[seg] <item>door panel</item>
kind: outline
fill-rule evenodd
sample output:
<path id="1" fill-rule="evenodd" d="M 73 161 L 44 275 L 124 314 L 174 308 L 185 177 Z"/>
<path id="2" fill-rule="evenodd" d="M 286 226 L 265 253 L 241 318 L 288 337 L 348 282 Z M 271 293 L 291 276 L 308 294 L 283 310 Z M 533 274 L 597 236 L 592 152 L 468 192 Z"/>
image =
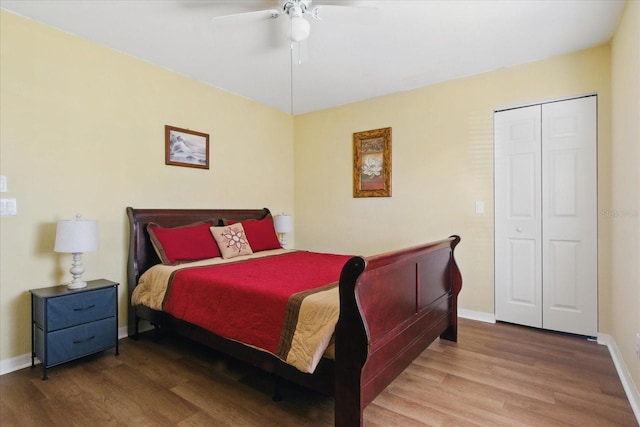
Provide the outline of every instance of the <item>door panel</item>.
<path id="1" fill-rule="evenodd" d="M 552 282 L 557 284 L 552 290 L 544 289 L 545 296 L 551 310 L 578 310 L 579 302 L 579 287 L 576 279 L 579 274 L 580 243 L 573 241 L 560 241 L 552 240 L 548 242 L 548 265 L 545 265 L 546 274 Z"/>
<path id="2" fill-rule="evenodd" d="M 550 165 L 548 166 L 549 180 L 549 193 L 545 199 L 550 203 L 549 208 L 549 215 L 557 218 L 562 217 L 576 217 L 578 212 L 576 204 L 579 190 L 578 186 L 577 167 L 577 163 L 579 162 L 577 150 L 564 150 L 550 153 L 549 158 Z"/>
<path id="3" fill-rule="evenodd" d="M 541 218 L 540 183 L 541 135 L 540 131 L 541 115 L 540 105 L 501 112 L 495 115 L 494 129 L 496 141 L 495 148 L 495 253 L 496 260 L 495 279 L 495 303 L 496 319 L 542 328 Z"/>
<path id="4" fill-rule="evenodd" d="M 593 336 L 597 334 L 597 184 L 597 97 L 588 97 L 566 101 L 544 104 L 542 110 L 542 182 L 543 204 L 542 216 L 543 228 L 543 328 Z"/>
<path id="5" fill-rule="evenodd" d="M 537 160 L 536 153 L 530 152 L 528 153 L 511 155 L 507 157 L 508 165 L 507 178 L 509 183 L 508 186 L 510 193 L 508 196 L 509 219 L 521 218 L 534 220 L 537 216 L 536 207 L 537 202 L 536 187 L 534 179 Z"/>
<path id="6" fill-rule="evenodd" d="M 535 240 L 515 239 L 509 239 L 508 243 L 509 247 L 509 253 L 508 262 L 511 266 L 509 273 L 509 286 L 508 303 L 519 304 L 535 307 L 538 304 L 536 296 L 536 284 L 535 280 L 536 274 L 536 265 L 539 261 L 537 254 L 537 244 Z"/>

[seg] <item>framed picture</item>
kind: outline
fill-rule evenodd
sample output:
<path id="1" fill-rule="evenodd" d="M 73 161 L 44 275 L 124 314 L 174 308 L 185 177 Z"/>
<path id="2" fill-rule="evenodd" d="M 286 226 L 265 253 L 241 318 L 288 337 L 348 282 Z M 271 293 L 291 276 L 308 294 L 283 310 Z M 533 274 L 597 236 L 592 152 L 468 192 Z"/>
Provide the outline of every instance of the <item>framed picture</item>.
<path id="1" fill-rule="evenodd" d="M 172 165 L 196 168 L 209 169 L 209 135 L 207 134 L 186 129 L 165 125 L 165 165 Z"/>
<path id="2" fill-rule="evenodd" d="M 353 197 L 391 197 L 391 127 L 379 129 L 354 133 L 353 136 Z"/>

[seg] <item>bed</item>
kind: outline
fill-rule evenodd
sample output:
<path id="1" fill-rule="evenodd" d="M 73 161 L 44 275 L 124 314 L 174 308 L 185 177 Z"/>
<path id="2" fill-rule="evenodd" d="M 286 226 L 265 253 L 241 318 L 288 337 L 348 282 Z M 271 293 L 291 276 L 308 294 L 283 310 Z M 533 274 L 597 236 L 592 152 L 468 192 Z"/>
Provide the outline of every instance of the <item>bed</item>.
<path id="1" fill-rule="evenodd" d="M 129 303 L 128 316 L 128 335 L 134 339 L 138 337 L 140 320 L 146 320 L 159 329 L 176 333 L 242 360 L 284 379 L 335 397 L 335 425 L 339 427 L 363 426 L 363 409 L 432 342 L 438 337 L 452 341 L 457 341 L 457 298 L 462 286 L 462 278 L 454 257 L 454 249 L 461 239 L 455 235 L 442 240 L 370 257 L 353 256 L 347 257 L 340 271 L 337 286 L 339 313 L 333 337 L 334 351 L 333 358 L 321 357 L 312 373 L 304 372 L 272 354 L 232 339 L 226 339 L 202 327 L 171 315 L 164 311 L 130 303 L 142 275 L 161 261 L 153 246 L 147 225 L 152 224 L 168 228 L 214 220 L 220 224 L 264 219 L 270 216 L 269 209 L 138 209 L 127 207 L 129 223 L 128 284 Z"/>

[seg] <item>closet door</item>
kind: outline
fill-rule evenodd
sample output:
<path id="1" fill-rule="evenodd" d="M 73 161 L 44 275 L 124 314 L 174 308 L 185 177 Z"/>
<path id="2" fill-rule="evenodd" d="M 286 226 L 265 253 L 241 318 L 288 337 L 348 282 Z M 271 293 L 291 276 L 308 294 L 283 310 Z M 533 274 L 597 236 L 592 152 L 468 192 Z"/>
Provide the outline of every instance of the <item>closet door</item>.
<path id="1" fill-rule="evenodd" d="M 497 320 L 577 334 L 593 336 L 597 334 L 598 295 L 597 278 L 597 98 L 593 96 L 497 112 L 494 117 L 495 147 L 495 308 Z"/>
<path id="2" fill-rule="evenodd" d="M 543 196 L 542 213 L 543 239 L 543 328 L 569 332 L 584 335 L 595 336 L 598 330 L 597 319 L 598 306 L 597 265 L 597 98 L 593 96 L 542 105 L 542 192 Z"/>
<path id="3" fill-rule="evenodd" d="M 499 112 L 494 115 L 495 153 L 495 301 L 496 319 L 541 328 L 542 324 L 542 266 L 541 249 L 542 245 L 541 198 L 541 106 L 538 105 Z"/>

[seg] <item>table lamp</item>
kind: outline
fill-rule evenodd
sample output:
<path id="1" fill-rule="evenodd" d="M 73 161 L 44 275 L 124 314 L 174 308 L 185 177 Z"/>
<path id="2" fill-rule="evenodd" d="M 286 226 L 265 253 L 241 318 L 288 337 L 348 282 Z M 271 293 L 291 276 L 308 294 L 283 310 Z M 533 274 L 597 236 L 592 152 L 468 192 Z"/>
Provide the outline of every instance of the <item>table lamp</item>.
<path id="1" fill-rule="evenodd" d="M 72 282 L 67 284 L 68 289 L 77 289 L 86 287 L 87 283 L 81 279 L 85 270 L 82 261 L 82 253 L 87 252 L 96 251 L 99 245 L 98 238 L 98 225 L 96 221 L 90 220 L 82 220 L 78 213 L 75 220 L 62 220 L 57 222 L 56 238 L 54 248 L 54 252 L 73 254 L 73 262 L 72 266 L 69 270 L 73 277 Z"/>
<path id="2" fill-rule="evenodd" d="M 283 213 L 274 217 L 274 226 L 275 230 L 279 235 L 279 241 L 282 247 L 286 247 L 286 233 L 293 232 L 293 220 L 292 216 Z"/>

